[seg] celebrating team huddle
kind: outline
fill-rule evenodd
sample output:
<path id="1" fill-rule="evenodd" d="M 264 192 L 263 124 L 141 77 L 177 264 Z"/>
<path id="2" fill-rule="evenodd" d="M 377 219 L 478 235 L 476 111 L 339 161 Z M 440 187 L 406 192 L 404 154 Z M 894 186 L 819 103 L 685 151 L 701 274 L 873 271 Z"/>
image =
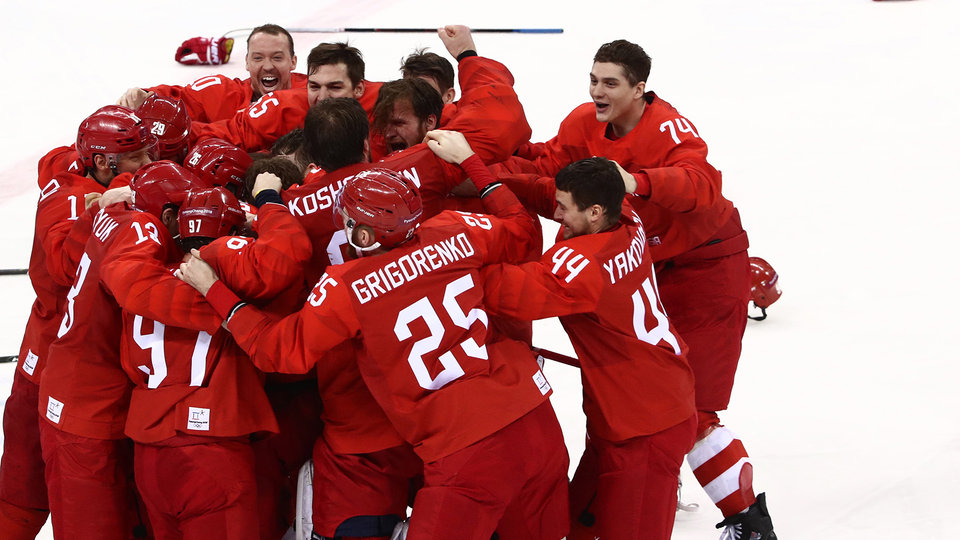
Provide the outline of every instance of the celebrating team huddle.
<path id="1" fill-rule="evenodd" d="M 651 60 L 639 46 L 621 39 L 599 47 L 590 72 L 590 102 L 572 110 L 551 140 L 535 144 L 507 66 L 480 55 L 467 26 L 446 26 L 437 34 L 455 62 L 419 49 L 403 60 L 400 80 L 366 81 L 361 51 L 344 43 L 321 43 L 309 52 L 306 75 L 297 74 L 292 38 L 284 28 L 270 24 L 254 29 L 247 41 L 247 80 L 208 75 L 189 85 L 131 89 L 81 122 L 75 145 L 55 148 L 39 162 L 39 204 L 29 274 L 37 295 L 27 326 L 12 391 L 4 410 L 4 445 L 0 470 L 0 538 L 34 539 L 49 513 L 56 538 L 393 539 L 668 539 L 672 533 L 683 456 L 723 515 L 721 539 L 776 540 L 763 493 L 754 495 L 751 463 L 743 445 L 716 415 L 729 403 L 751 294 L 747 235 L 693 124 L 645 86 Z M 576 399 L 553 393 L 544 359 L 533 346 L 532 320 L 558 317 L 573 344 L 582 377 L 588 441 L 574 475 L 551 399 Z M 191 63 L 229 55 L 231 44 L 211 40 L 192 44 Z M 538 215 L 561 226 L 555 242 L 545 246 Z M 780 294 L 768 272 L 762 285 L 766 306 Z"/>

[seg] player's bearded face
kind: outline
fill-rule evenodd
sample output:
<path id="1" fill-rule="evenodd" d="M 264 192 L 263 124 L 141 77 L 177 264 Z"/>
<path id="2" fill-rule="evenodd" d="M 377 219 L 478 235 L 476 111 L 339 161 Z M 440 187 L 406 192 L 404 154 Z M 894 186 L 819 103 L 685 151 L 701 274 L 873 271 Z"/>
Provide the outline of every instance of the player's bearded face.
<path id="1" fill-rule="evenodd" d="M 392 115 L 383 130 L 384 139 L 391 152 L 399 151 L 422 142 L 426 134 L 432 127 L 428 120 L 422 120 L 416 116 L 411 103 L 405 100 L 399 100 L 395 103 Z"/>

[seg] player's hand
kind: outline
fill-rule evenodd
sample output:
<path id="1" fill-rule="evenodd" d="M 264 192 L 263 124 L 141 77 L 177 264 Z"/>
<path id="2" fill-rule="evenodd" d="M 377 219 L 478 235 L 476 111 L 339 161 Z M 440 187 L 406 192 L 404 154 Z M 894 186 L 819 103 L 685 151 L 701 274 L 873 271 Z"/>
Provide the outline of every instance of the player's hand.
<path id="1" fill-rule="evenodd" d="M 635 193 L 637 186 L 637 182 L 635 177 L 620 166 L 620 164 L 615 161 L 611 160 L 617 168 L 623 180 L 626 192 L 627 193 Z"/>
<path id="2" fill-rule="evenodd" d="M 213 268 L 202 259 L 198 250 L 194 249 L 190 251 L 192 256 L 189 261 L 180 264 L 179 270 L 176 275 L 183 281 L 190 285 L 203 295 L 207 293 L 211 287 L 219 278 Z"/>
<path id="3" fill-rule="evenodd" d="M 100 199 L 100 207 L 105 208 L 113 204 L 121 202 L 132 203 L 132 192 L 130 186 L 125 186 L 107 190 Z"/>
<path id="4" fill-rule="evenodd" d="M 448 25 L 438 29 L 438 35 L 443 42 L 447 50 L 452 57 L 456 59 L 459 55 L 468 50 L 477 51 L 470 29 L 466 26 L 462 25 Z"/>
<path id="5" fill-rule="evenodd" d="M 94 192 L 90 193 L 86 193 L 84 197 L 84 208 L 88 209 L 95 203 L 102 198 L 102 194 Z"/>
<path id="6" fill-rule="evenodd" d="M 280 192 L 282 188 L 282 182 L 280 178 L 274 174 L 269 172 L 262 172 L 256 177 L 252 192 L 254 199 L 260 191 L 268 189 Z"/>
<path id="7" fill-rule="evenodd" d="M 440 130 L 432 130 L 426 133 L 425 139 L 428 147 L 439 157 L 447 162 L 459 164 L 474 154 L 472 149 L 462 133 L 456 131 Z"/>
<path id="8" fill-rule="evenodd" d="M 117 101 L 117 105 L 135 109 L 139 108 L 148 96 L 152 94 L 152 92 L 148 92 L 140 88 L 129 88 Z"/>

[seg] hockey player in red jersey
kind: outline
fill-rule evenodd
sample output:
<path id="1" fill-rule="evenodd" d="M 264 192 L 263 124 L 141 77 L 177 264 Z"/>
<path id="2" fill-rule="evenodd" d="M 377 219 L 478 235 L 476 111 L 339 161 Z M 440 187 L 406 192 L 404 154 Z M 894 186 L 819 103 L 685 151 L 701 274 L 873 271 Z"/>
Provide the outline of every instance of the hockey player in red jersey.
<path id="1" fill-rule="evenodd" d="M 175 302 L 172 286 L 178 283 L 163 267 L 180 258 L 171 234 L 176 231 L 176 204 L 183 199 L 186 190 L 198 186 L 200 181 L 182 167 L 166 160 L 143 166 L 131 181 L 131 205 L 119 204 L 103 208 L 92 221 L 89 234 L 66 303 L 56 339 L 49 348 L 48 361 L 40 385 L 41 441 L 55 535 L 66 537 L 129 538 L 138 519 L 132 484 L 132 447 L 123 434 L 131 386 L 120 365 L 121 312 L 118 302 L 152 313 L 151 299 L 161 297 Z M 128 284 L 141 279 L 139 287 Z"/>
<path id="2" fill-rule="evenodd" d="M 566 455 L 555 416 L 545 398 L 551 391 L 526 345 L 510 340 L 491 341 L 478 283 L 480 267 L 493 261 L 520 261 L 534 231 L 532 221 L 509 191 L 498 187 L 479 159 L 454 149 L 466 147 L 465 139 L 449 132 L 433 132 L 430 144 L 447 159 L 462 163 L 494 216 L 449 212 L 420 224 L 422 209 L 415 186 L 402 176 L 387 170 L 366 171 L 348 181 L 338 199 L 346 237 L 365 257 L 329 268 L 300 312 L 277 322 L 239 301 L 199 260 L 182 265 L 180 273 L 197 287 L 228 320 L 228 327 L 259 367 L 300 373 L 309 369 L 325 351 L 360 333 L 364 352 L 357 360 L 365 382 L 400 434 L 411 443 L 425 463 L 425 486 L 418 492 L 407 538 L 471 538 L 487 540 L 496 529 L 501 538 L 562 538 L 566 533 Z"/>
<path id="3" fill-rule="evenodd" d="M 345 343 L 331 351 L 317 367 L 316 374 L 323 405 L 323 436 L 314 444 L 313 456 L 314 472 L 312 509 L 313 531 L 325 537 L 351 536 L 375 538 L 389 535 L 396 523 L 403 519 L 408 499 L 409 479 L 422 471 L 422 463 L 395 430 L 362 381 L 356 363 L 359 345 Z M 368 163 L 369 133 L 366 113 L 356 100 L 348 98 L 330 98 L 315 105 L 307 115 L 305 130 L 305 151 L 310 159 L 328 171 L 313 183 L 283 191 L 283 197 L 290 209 L 307 231 L 313 245 L 313 258 L 306 271 L 306 280 L 312 287 L 331 264 L 339 264 L 354 257 L 342 227 L 335 225 L 334 201 L 337 193 L 350 178 L 376 166 Z M 463 171 L 439 159 L 425 147 L 423 156 L 436 169 L 442 164 L 458 171 L 458 180 Z"/>
<path id="4" fill-rule="evenodd" d="M 375 135 L 378 129 L 385 139 L 390 138 L 397 147 L 406 147 L 380 160 L 377 165 L 399 171 L 407 171 L 414 176 L 424 202 L 424 212 L 428 217 L 451 205 L 463 210 L 460 205 L 469 203 L 448 200 L 451 188 L 466 178 L 458 170 L 434 156 L 423 142 L 429 130 L 438 124 L 443 124 L 442 115 L 444 108 L 441 97 L 430 84 L 419 78 L 407 78 L 383 83 L 377 103 L 375 113 L 377 123 L 370 128 Z M 477 141 L 476 153 L 483 160 L 495 161 L 504 158 L 504 149 L 512 148 L 528 135 L 523 129 L 525 120 L 518 129 L 505 129 L 495 122 L 472 123 L 465 120 L 464 130 L 460 131 L 472 146 Z M 455 119 L 446 125 L 460 125 L 461 121 Z M 522 108 L 517 110 L 522 118 Z"/>
<path id="5" fill-rule="evenodd" d="M 190 312 L 197 297 L 195 290 L 178 281 L 191 295 L 173 297 L 182 301 L 157 302 L 153 317 L 124 309 L 123 367 L 135 383 L 125 431 L 135 442 L 136 479 L 157 538 L 198 537 L 260 538 L 254 456 L 249 435 L 278 431 L 259 373 L 220 325 L 222 320 L 208 309 Z M 263 203 L 257 220 L 259 240 L 233 235 L 246 221 L 237 199 L 222 187 L 190 191 L 179 211 L 179 245 L 184 248 L 202 248 L 205 255 L 234 287 L 255 299 L 282 296 L 292 283 L 299 284 L 303 264 L 309 257 L 310 249 L 303 231 L 279 200 Z M 203 475 L 181 475 L 190 470 L 205 470 Z M 207 314 L 205 320 L 197 320 L 197 313 Z M 285 313 L 294 306 L 289 301 Z"/>
<path id="6" fill-rule="evenodd" d="M 531 319 L 559 316 L 579 357 L 583 382 L 583 406 L 587 419 L 587 446 L 571 485 L 571 539 L 669 539 L 675 518 L 677 482 L 684 455 L 693 445 L 696 422 L 693 376 L 685 357 L 686 347 L 669 322 L 658 297 L 657 285 L 642 223 L 629 206 L 624 206 L 624 184 L 616 165 L 604 158 L 592 158 L 567 165 L 556 177 L 537 180 L 537 196 L 526 199 L 543 215 L 551 217 L 562 225 L 557 241 L 539 261 L 519 265 L 495 265 L 484 269 L 485 302 L 490 312 Z"/>
<path id="7" fill-rule="evenodd" d="M 246 187 L 244 181 L 245 172 L 254 161 L 249 154 L 229 143 L 220 139 L 204 139 L 191 149 L 184 162 L 184 166 L 209 183 L 216 186 L 223 186 L 235 196 L 241 200 L 246 198 Z"/>
<path id="8" fill-rule="evenodd" d="M 313 497 L 314 532 L 330 537 L 343 536 L 336 531 L 349 531 L 352 536 L 376 537 L 389 534 L 395 522 L 403 518 L 408 498 L 407 494 L 408 478 L 419 473 L 422 466 L 393 428 L 362 382 L 355 363 L 353 345 L 345 344 L 329 354 L 316 374 L 318 388 L 323 401 L 323 435 L 313 449 L 316 492 Z M 366 113 L 357 101 L 351 98 L 330 98 L 315 106 L 308 115 L 307 124 L 315 150 L 311 158 L 332 171 L 317 183 L 282 191 L 282 197 L 295 217 L 306 230 L 313 248 L 311 261 L 304 269 L 304 290 L 298 305 L 289 305 L 287 312 L 277 311 L 278 316 L 295 311 L 330 263 L 342 263 L 348 255 L 343 248 L 347 243 L 341 229 L 333 223 L 333 199 L 346 178 L 372 165 L 365 162 L 368 129 Z M 299 433 L 308 433 L 313 426 L 297 427 Z M 355 485 L 362 473 L 369 482 Z M 383 474 L 379 483 L 369 478 L 378 473 Z M 374 454 L 375 465 L 364 458 Z M 330 484 L 339 486 L 337 491 L 330 489 Z M 290 440 L 282 439 L 289 448 Z M 224 280 L 230 284 L 229 274 Z"/>
<path id="9" fill-rule="evenodd" d="M 478 55 L 476 46 L 469 28 L 461 25 L 449 25 L 438 29 L 438 35 L 451 56 L 457 60 L 458 77 L 462 94 L 459 100 L 454 100 L 453 69 L 445 59 L 433 53 L 416 53 L 406 58 L 400 69 L 404 78 L 418 78 L 427 82 L 440 93 L 444 105 L 441 116 L 430 127 L 416 129 L 409 110 L 405 110 L 402 101 L 391 108 L 386 103 L 376 111 L 375 130 L 382 132 L 389 151 L 396 151 L 422 142 L 425 131 L 436 128 L 463 133 L 476 153 L 487 163 L 497 163 L 514 154 L 519 147 L 528 142 L 531 132 L 522 106 L 513 87 L 515 78 L 502 63 Z M 420 118 L 420 124 L 429 123 L 430 118 Z"/>
<path id="10" fill-rule="evenodd" d="M 163 160 L 170 160 L 182 165 L 187 154 L 191 121 L 182 102 L 176 99 L 154 95 L 149 96 L 136 110 L 136 114 L 145 122 L 150 132 L 158 139 L 156 158 Z"/>
<path id="11" fill-rule="evenodd" d="M 305 120 L 304 151 L 308 158 L 327 172 L 303 186 L 285 191 L 283 195 L 295 217 L 300 215 L 309 234 L 321 231 L 331 236 L 317 235 L 323 245 L 315 242 L 314 263 L 311 267 L 317 279 L 327 264 L 343 262 L 343 255 L 336 255 L 348 242 L 342 234 L 336 235 L 336 244 L 327 245 L 337 229 L 330 227 L 330 219 L 335 193 L 349 177 L 363 170 L 374 167 L 391 169 L 412 180 L 417 187 L 423 202 L 425 216 L 431 217 L 448 205 L 447 199 L 451 189 L 467 178 L 462 169 L 437 157 L 425 143 L 417 144 L 375 163 L 369 163 L 369 130 L 362 108 L 349 99 L 331 99 L 313 107 Z M 426 127 L 433 125 L 430 119 L 441 115 L 443 105 L 439 95 L 425 82 L 419 79 L 400 79 L 383 85 L 384 98 L 391 105 L 402 102 L 414 117 L 410 122 L 419 124 L 419 141 L 427 136 Z M 327 258 L 327 252 L 334 253 L 333 258 Z"/>
<path id="12" fill-rule="evenodd" d="M 100 109 L 80 124 L 76 150 L 63 146 L 50 152 L 39 163 L 39 186 L 41 191 L 37 209 L 34 240 L 30 266 L 30 278 L 37 295 L 26 328 L 12 390 L 4 409 L 4 446 L 0 472 L 0 538 L 33 539 L 46 519 L 48 506 L 40 447 L 38 408 L 39 382 L 46 363 L 49 344 L 56 338 L 62 315 L 62 305 L 72 282 L 76 261 L 72 265 L 63 258 L 63 243 L 73 225 L 84 211 L 86 194 L 101 194 L 105 189 L 128 183 L 129 174 L 150 161 L 156 142 L 132 111 L 124 107 L 108 106 Z"/>
<path id="13" fill-rule="evenodd" d="M 307 79 L 305 75 L 293 72 L 297 63 L 292 36 L 283 28 L 274 24 L 267 24 L 253 29 L 247 40 L 246 68 L 250 77 L 246 79 L 232 78 L 222 75 L 204 76 L 186 86 L 162 85 L 146 89 L 132 88 L 126 91 L 116 103 L 133 108 L 139 107 L 151 92 L 183 101 L 191 119 L 198 122 L 212 122 L 232 118 L 239 110 L 244 110 L 264 95 L 275 91 L 304 87 Z"/>
<path id="14" fill-rule="evenodd" d="M 562 122 L 557 136 L 529 152 L 538 156 L 532 162 L 513 157 L 496 172 L 530 172 L 552 176 L 569 163 L 592 156 L 603 156 L 617 162 L 628 185 L 628 200 L 643 222 L 660 285 L 660 296 L 674 326 L 689 347 L 688 359 L 695 375 L 699 438 L 688 458 L 691 468 L 725 518 L 719 526 L 754 532 L 764 540 L 775 538 L 763 497 L 755 497 L 752 484 L 752 466 L 743 445 L 731 431 L 721 425 L 716 412 L 728 408 L 746 322 L 749 293 L 747 253 L 748 241 L 735 206 L 721 194 L 721 173 L 707 162 L 707 146 L 692 123 L 654 93 L 645 90 L 651 60 L 641 47 L 622 39 L 603 45 L 596 53 L 590 75 L 591 102 L 579 106 Z"/>

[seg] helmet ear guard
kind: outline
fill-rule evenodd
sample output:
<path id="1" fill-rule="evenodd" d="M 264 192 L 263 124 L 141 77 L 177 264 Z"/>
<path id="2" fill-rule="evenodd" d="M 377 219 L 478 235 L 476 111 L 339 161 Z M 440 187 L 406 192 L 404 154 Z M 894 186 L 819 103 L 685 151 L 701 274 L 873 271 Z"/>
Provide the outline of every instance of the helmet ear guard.
<path id="1" fill-rule="evenodd" d="M 751 319 L 759 321 L 766 318 L 766 308 L 776 302 L 782 294 L 779 284 L 779 278 L 777 273 L 769 263 L 760 257 L 749 257 L 750 289 L 752 303 L 762 312 L 760 316 L 747 316 Z"/>

